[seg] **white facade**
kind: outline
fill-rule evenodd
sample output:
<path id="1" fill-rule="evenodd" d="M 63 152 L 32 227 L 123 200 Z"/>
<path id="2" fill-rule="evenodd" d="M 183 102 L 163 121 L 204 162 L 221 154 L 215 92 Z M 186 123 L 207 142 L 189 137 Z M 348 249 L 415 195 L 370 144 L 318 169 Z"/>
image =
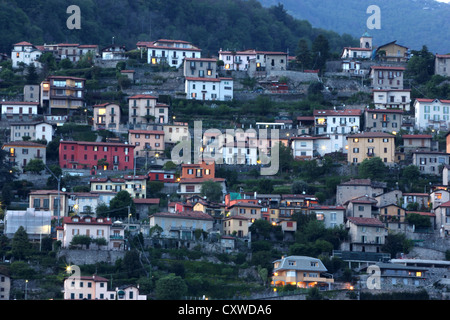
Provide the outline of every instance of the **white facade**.
<path id="1" fill-rule="evenodd" d="M 184 62 L 184 58 L 201 58 L 201 49 L 200 49 L 189 42 L 180 40 L 174 40 L 160 39 L 146 45 L 147 49 L 147 63 L 153 65 L 166 62 L 169 66 L 179 68 L 182 64 Z"/>
<path id="2" fill-rule="evenodd" d="M 57 230 L 57 240 L 61 241 L 63 248 L 67 248 L 70 246 L 73 239 L 77 235 L 90 237 L 94 239 L 103 238 L 107 241 L 106 249 L 111 250 L 124 250 L 124 225 L 117 223 L 113 223 L 110 217 L 106 218 L 86 216 L 81 217 L 77 215 L 70 217 L 64 217 L 63 226 Z"/>
<path id="3" fill-rule="evenodd" d="M 2 119 L 30 119 L 38 114 L 38 107 L 39 103 L 35 102 L 28 102 L 6 101 L 1 101 L 1 111 Z"/>
<path id="4" fill-rule="evenodd" d="M 29 65 L 33 64 L 37 68 L 41 68 L 42 66 L 38 60 L 44 51 L 39 49 L 31 43 L 23 41 L 25 42 L 15 43 L 11 53 L 12 65 L 13 68 L 20 68 L 19 64 L 22 63 Z"/>
<path id="5" fill-rule="evenodd" d="M 73 274 L 73 275 L 64 280 L 64 300 L 146 300 L 146 295 L 140 295 L 138 287 L 131 286 L 127 286 L 123 288 L 115 288 L 115 290 L 108 290 L 108 279 L 94 275 L 92 277 Z M 69 272 L 73 272 L 71 268 Z M 74 270 L 76 268 L 71 266 Z"/>
<path id="6" fill-rule="evenodd" d="M 214 221 L 213 217 L 206 213 L 199 211 L 184 211 L 176 213 L 162 212 L 156 213 L 150 216 L 149 223 L 150 228 L 151 228 L 157 225 L 163 229 L 161 237 L 189 240 L 194 240 L 194 231 L 199 229 L 205 232 L 209 232 L 213 230 L 213 225 Z"/>
<path id="7" fill-rule="evenodd" d="M 410 101 L 411 103 L 410 94 L 410 90 L 393 90 L 385 89 L 383 90 L 373 90 L 373 100 L 376 109 L 383 109 L 390 108 L 401 109 L 405 111 L 410 111 Z"/>
<path id="8" fill-rule="evenodd" d="M 309 159 L 315 158 L 314 157 L 314 137 L 306 136 L 302 136 L 300 137 L 295 137 L 291 139 L 291 145 L 292 153 L 294 158 Z"/>
<path id="9" fill-rule="evenodd" d="M 233 51 L 227 50 L 223 51 L 221 49 L 219 52 L 219 60 L 224 62 L 223 68 L 226 70 L 247 70 L 249 66 L 251 60 L 256 58 L 256 51 L 254 50 Z"/>
<path id="10" fill-rule="evenodd" d="M 316 135 L 325 134 L 340 134 L 357 133 L 360 129 L 360 118 L 363 112 L 359 109 L 348 109 L 344 110 L 314 110 L 315 132 Z"/>
<path id="11" fill-rule="evenodd" d="M 31 140 L 44 140 L 48 142 L 52 141 L 54 130 L 52 125 L 48 123 L 44 122 L 35 122 L 29 123 L 23 122 L 21 123 L 12 123 L 10 127 L 11 129 L 11 133 L 10 137 L 11 141 L 23 141 L 23 137 L 27 136 L 31 138 Z"/>
<path id="12" fill-rule="evenodd" d="M 187 99 L 204 100 L 215 101 L 213 100 L 224 101 L 228 101 L 233 99 L 233 78 L 200 78 L 186 77 L 185 82 L 185 91 Z"/>
<path id="13" fill-rule="evenodd" d="M 346 147 L 347 143 L 347 134 L 337 133 L 332 134 L 328 134 L 324 136 L 319 136 L 314 140 L 314 144 L 313 146 L 315 153 L 323 157 L 324 156 L 329 153 L 336 152 L 340 152 L 347 153 Z"/>
<path id="14" fill-rule="evenodd" d="M 341 59 L 347 59 L 351 58 L 362 59 L 370 59 L 372 55 L 372 49 L 368 48 L 349 47 L 345 47 L 342 52 L 341 55 Z"/>
<path id="15" fill-rule="evenodd" d="M 428 99 L 416 99 L 414 103 L 415 115 L 415 129 L 420 130 L 425 130 L 428 128 L 439 130 L 449 130 L 450 114 L 450 100 Z"/>

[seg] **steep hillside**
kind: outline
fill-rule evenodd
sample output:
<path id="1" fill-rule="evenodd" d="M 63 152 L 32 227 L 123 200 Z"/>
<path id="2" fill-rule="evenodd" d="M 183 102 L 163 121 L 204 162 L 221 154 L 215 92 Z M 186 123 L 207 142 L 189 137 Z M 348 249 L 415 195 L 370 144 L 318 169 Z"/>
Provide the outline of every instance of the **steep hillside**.
<path id="1" fill-rule="evenodd" d="M 400 44 L 404 45 L 419 51 L 424 44 L 434 53 L 450 53 L 450 39 L 449 35 L 450 25 L 450 4 L 443 3 L 432 0 L 327 0 L 259 0 L 266 7 L 282 4 L 289 14 L 298 19 L 304 19 L 309 21 L 313 27 L 322 28 L 335 31 L 339 33 L 348 33 L 355 37 L 360 37 L 366 30 L 374 37 L 374 45 L 381 45 L 396 40 Z M 381 12 L 381 29 L 367 30 L 366 22 L 371 15 L 365 12 L 370 5 L 377 5 Z"/>
<path id="2" fill-rule="evenodd" d="M 134 48 L 137 41 L 148 41 L 163 38 L 188 40 L 204 49 L 204 54 L 215 54 L 220 48 L 229 49 L 240 49 L 255 48 L 261 50 L 288 50 L 291 54 L 295 52 L 299 39 L 303 37 L 312 41 L 319 33 L 326 34 L 332 50 L 339 50 L 342 46 L 354 41 L 351 37 L 333 32 L 313 28 L 309 22 L 297 20 L 278 7 L 264 8 L 257 0 L 196 0 L 190 1 L 168 0 L 65 0 L 28 1 L 24 0 L 0 1 L 0 52 L 10 53 L 12 43 L 27 41 L 37 44 L 66 42 L 88 44 L 110 45 L 114 36 L 115 43 L 123 44 L 130 48 Z M 69 30 L 65 24 L 70 15 L 66 12 L 68 5 L 78 5 L 81 10 L 81 29 Z"/>

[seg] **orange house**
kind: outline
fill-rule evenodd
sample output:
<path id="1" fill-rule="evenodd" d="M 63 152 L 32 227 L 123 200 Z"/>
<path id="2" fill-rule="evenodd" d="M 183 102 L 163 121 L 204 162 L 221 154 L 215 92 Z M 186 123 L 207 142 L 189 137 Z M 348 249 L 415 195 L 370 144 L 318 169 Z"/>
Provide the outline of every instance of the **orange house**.
<path id="1" fill-rule="evenodd" d="M 204 178 L 208 178 L 213 179 L 215 176 L 215 163 L 213 162 L 209 163 L 203 162 L 196 164 L 182 164 L 182 166 L 181 179 Z"/>

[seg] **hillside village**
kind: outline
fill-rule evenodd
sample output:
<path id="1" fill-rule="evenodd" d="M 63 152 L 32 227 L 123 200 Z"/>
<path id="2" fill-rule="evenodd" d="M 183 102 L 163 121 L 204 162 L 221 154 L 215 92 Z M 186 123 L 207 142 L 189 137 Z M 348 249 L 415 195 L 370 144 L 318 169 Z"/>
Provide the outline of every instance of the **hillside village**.
<path id="1" fill-rule="evenodd" d="M 450 55 L 410 49 L 395 42 L 378 44 L 367 31 L 362 34 L 359 47 L 348 46 L 321 62 L 305 47 L 296 54 L 252 49 L 224 49 L 206 56 L 197 45 L 177 38 L 137 42 L 135 49 L 114 43 L 104 49 L 94 44 L 33 44 L 19 39 L 1 61 L 1 192 L 0 299 L 183 299 L 276 298 L 315 299 L 369 299 L 372 294 L 396 294 L 441 300 L 448 299 L 450 207 L 449 173 L 450 163 L 450 99 L 449 93 Z M 431 56 L 434 65 L 427 80 L 434 81 L 426 96 L 419 97 L 418 62 Z M 379 269 L 381 288 L 370 287 L 373 266 Z M 163 290 L 169 283 L 177 284 L 171 293 Z M 78 267 L 80 274 L 70 273 Z M 93 285 L 103 288 L 94 292 Z"/>

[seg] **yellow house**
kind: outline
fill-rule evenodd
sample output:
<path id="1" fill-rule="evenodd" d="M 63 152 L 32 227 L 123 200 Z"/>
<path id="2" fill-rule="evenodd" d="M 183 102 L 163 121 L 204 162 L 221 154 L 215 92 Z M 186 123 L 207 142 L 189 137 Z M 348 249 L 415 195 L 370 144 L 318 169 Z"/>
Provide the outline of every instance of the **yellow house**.
<path id="1" fill-rule="evenodd" d="M 111 178 L 107 177 L 105 178 L 93 177 L 90 181 L 90 185 L 91 191 L 95 191 L 96 193 L 107 192 L 119 192 L 125 190 L 130 194 L 132 198 L 137 199 L 146 199 L 146 186 L 147 176 L 142 175 L 130 176 L 132 175 L 127 175 L 122 178 Z"/>
<path id="2" fill-rule="evenodd" d="M 324 275 L 328 271 L 320 259 L 304 256 L 287 256 L 273 262 L 274 268 L 273 267 L 272 285 L 276 286 L 293 285 L 297 287 L 305 288 L 318 286 L 330 289 L 332 284 L 335 280 Z"/>
<path id="3" fill-rule="evenodd" d="M 387 165 L 393 165 L 395 162 L 395 137 L 390 134 L 382 132 L 364 132 L 348 136 L 348 163 L 358 164 L 367 159 L 378 157 Z"/>
<path id="4" fill-rule="evenodd" d="M 261 214 L 262 206 L 260 205 L 251 203 L 243 202 L 238 202 L 228 207 L 228 209 L 230 213 L 230 215 L 235 216 L 239 216 L 244 217 L 248 219 L 253 222 L 254 220 L 263 218 L 262 217 L 262 212 Z"/>
<path id="5" fill-rule="evenodd" d="M 236 236 L 241 238 L 249 236 L 248 235 L 250 222 L 247 218 L 240 216 L 230 216 L 224 219 L 223 220 L 223 235 L 236 235 Z"/>
<path id="6" fill-rule="evenodd" d="M 391 41 L 393 42 L 388 43 L 377 48 L 377 56 L 379 57 L 380 61 L 397 62 L 406 62 L 408 59 L 408 48 L 404 46 L 397 44 L 396 41 Z"/>
<path id="7" fill-rule="evenodd" d="M 380 216 L 379 218 L 385 225 L 389 230 L 394 231 L 406 231 L 406 225 L 407 227 L 406 218 L 406 210 L 403 208 L 394 204 L 383 206 L 379 208 L 379 212 Z"/>

